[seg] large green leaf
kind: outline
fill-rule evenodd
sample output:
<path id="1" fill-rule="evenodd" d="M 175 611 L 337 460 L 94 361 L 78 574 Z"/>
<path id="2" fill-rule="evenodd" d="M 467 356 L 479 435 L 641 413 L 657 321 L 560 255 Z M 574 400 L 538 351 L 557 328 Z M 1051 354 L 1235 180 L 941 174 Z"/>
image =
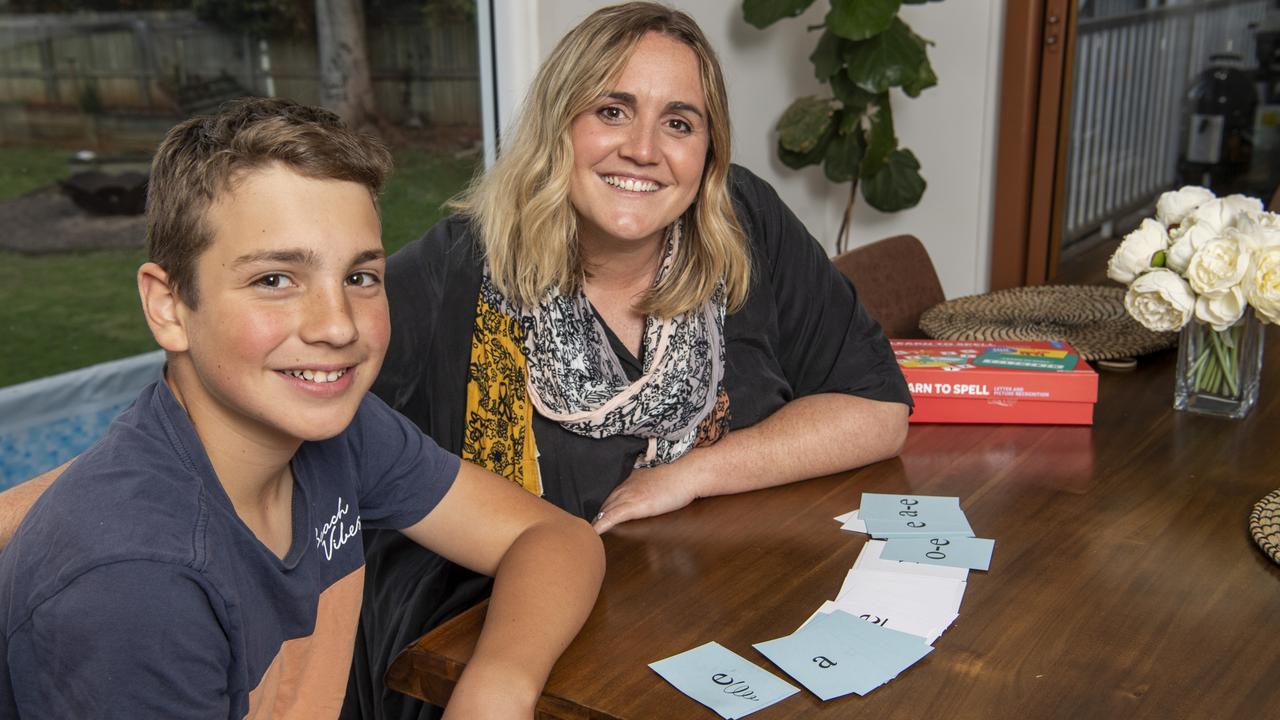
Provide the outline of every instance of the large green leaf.
<path id="1" fill-rule="evenodd" d="M 863 196 L 871 206 L 883 212 L 896 212 L 915 206 L 922 196 L 926 187 L 926 182 L 919 173 L 920 164 L 911 151 L 904 148 L 896 150 L 891 154 L 886 165 L 877 173 L 862 181 L 861 186 Z"/>
<path id="2" fill-rule="evenodd" d="M 916 78 L 910 82 L 904 83 L 903 89 L 904 93 L 913 98 L 918 97 L 923 90 L 937 85 L 938 79 L 932 68 L 931 64 L 926 59 L 925 63 L 919 68 Z"/>
<path id="3" fill-rule="evenodd" d="M 894 133 L 892 113 L 887 92 L 876 97 L 875 101 L 869 105 L 862 119 L 862 123 L 866 136 L 866 149 L 860 169 L 860 175 L 864 180 L 875 175 L 886 165 L 891 153 L 897 148 L 897 140 Z"/>
<path id="4" fill-rule="evenodd" d="M 809 153 L 833 127 L 834 102 L 829 98 L 809 96 L 795 100 L 784 112 L 777 124 L 780 145 L 793 152 L 803 154 Z"/>
<path id="5" fill-rule="evenodd" d="M 830 82 L 834 95 L 846 108 L 860 114 L 864 111 L 868 104 L 875 100 L 877 95 L 858 87 L 850 80 L 845 73 L 839 73 L 830 77 Z"/>
<path id="6" fill-rule="evenodd" d="M 845 55 L 847 74 L 854 84 L 873 93 L 881 93 L 893 86 L 918 85 L 922 66 L 928 63 L 923 45 L 906 24 L 895 18 L 887 30 L 870 39 L 848 45 Z"/>
<path id="7" fill-rule="evenodd" d="M 828 145 L 823 163 L 824 174 L 831 182 L 848 182 L 858 175 L 863 156 L 864 150 L 859 134 L 856 130 L 848 135 L 837 135 Z"/>
<path id="8" fill-rule="evenodd" d="M 846 109 L 840 111 L 837 115 L 836 130 L 839 134 L 844 135 L 860 130 L 863 116 L 863 109 Z"/>
<path id="9" fill-rule="evenodd" d="M 910 97 L 918 97 L 923 90 L 937 84 L 938 79 L 928 58 L 927 47 L 931 42 L 924 39 L 912 32 L 912 37 L 922 51 L 922 63 L 917 69 L 916 78 L 903 84 L 903 91 Z"/>
<path id="10" fill-rule="evenodd" d="M 809 59 L 814 65 L 816 78 L 824 82 L 842 69 L 844 61 L 842 51 L 840 38 L 825 30 Z"/>
<path id="11" fill-rule="evenodd" d="M 901 5 L 901 0 L 831 0 L 831 7 L 826 17 L 827 28 L 837 35 L 855 41 L 870 38 L 885 31 L 896 17 Z"/>
<path id="12" fill-rule="evenodd" d="M 815 0 L 744 0 L 743 7 L 744 17 L 747 22 L 758 28 L 764 28 L 781 19 L 801 15 Z"/>
<path id="13" fill-rule="evenodd" d="M 777 149 L 778 155 L 783 164 L 792 169 L 800 169 L 807 166 L 817 164 L 823 161 L 830 141 L 835 131 L 827 133 L 808 153 L 800 153 L 787 149 L 779 142 Z"/>

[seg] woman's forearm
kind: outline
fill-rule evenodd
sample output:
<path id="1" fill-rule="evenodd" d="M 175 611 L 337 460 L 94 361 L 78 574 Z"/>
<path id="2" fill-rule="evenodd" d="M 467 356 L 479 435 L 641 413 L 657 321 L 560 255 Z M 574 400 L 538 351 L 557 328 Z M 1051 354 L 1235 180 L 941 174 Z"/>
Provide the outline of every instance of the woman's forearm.
<path id="1" fill-rule="evenodd" d="M 859 467 L 898 455 L 907 436 L 907 406 L 898 403 L 882 402 L 841 394 L 819 394 L 794 400 L 758 424 L 730 432 L 718 443 L 689 452 L 690 477 L 695 483 L 695 496 L 700 497 L 729 494 L 779 485 Z"/>
<path id="2" fill-rule="evenodd" d="M 620 522 L 672 512 L 699 497 L 729 494 L 775 486 L 850 469 L 895 456 L 901 449 L 907 435 L 907 405 L 881 402 L 841 394 L 820 394 L 794 400 L 755 426 L 731 431 L 714 445 L 694 449 L 671 464 L 637 470 L 610 494 L 592 525 L 602 534 Z"/>

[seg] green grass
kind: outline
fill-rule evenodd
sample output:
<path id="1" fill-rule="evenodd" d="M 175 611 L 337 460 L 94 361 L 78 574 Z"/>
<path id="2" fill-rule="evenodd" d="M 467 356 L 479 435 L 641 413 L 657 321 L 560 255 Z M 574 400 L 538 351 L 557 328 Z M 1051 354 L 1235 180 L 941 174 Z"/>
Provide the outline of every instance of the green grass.
<path id="1" fill-rule="evenodd" d="M 444 203 L 463 189 L 483 159 L 477 152 L 460 158 L 450 155 L 432 155 L 420 150 L 395 152 L 396 166 L 380 200 L 383 223 L 383 241 L 388 254 L 418 237 L 448 213 L 443 207 Z"/>
<path id="2" fill-rule="evenodd" d="M 63 148 L 25 147 L 0 147 L 0 201 L 18 197 L 64 177 L 68 174 L 68 161 L 72 152 Z"/>
<path id="3" fill-rule="evenodd" d="M 155 345 L 139 311 L 134 274 L 144 257 L 142 249 L 80 253 L 32 257 L 8 252 L 0 253 L 0 295 L 0 329 L 5 337 L 0 365 L 0 387 L 154 349 Z"/>
<path id="4" fill-rule="evenodd" d="M 139 311 L 134 273 L 145 257 L 142 249 L 28 256 L 0 250 L 0 331 L 5 334 L 0 346 L 0 387 L 152 350 L 156 347 Z M 418 149 L 396 152 L 397 167 L 389 181 L 382 199 L 384 243 L 389 253 L 411 241 L 446 214 L 441 205 L 465 185 L 479 160 L 479 156 L 432 155 Z M 49 184 L 65 174 L 67 150 L 0 147 L 0 202 Z"/>

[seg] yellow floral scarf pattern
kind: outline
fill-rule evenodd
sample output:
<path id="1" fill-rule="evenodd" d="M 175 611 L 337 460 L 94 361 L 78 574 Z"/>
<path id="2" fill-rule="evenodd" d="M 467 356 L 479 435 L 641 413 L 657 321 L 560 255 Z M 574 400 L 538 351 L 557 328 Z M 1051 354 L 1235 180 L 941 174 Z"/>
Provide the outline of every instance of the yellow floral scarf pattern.
<path id="1" fill-rule="evenodd" d="M 537 496 L 543 495 L 532 422 L 534 411 L 528 396 L 524 330 L 516 319 L 502 310 L 482 291 L 478 296 L 468 372 L 466 420 L 461 456 L 515 482 Z"/>

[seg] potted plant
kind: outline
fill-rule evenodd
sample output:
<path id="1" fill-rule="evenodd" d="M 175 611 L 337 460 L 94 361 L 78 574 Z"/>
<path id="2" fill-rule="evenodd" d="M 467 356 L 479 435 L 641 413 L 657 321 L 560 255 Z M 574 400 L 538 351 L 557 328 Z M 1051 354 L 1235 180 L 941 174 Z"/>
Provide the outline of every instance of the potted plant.
<path id="1" fill-rule="evenodd" d="M 844 250 L 854 203 L 859 187 L 868 204 L 882 212 L 894 212 L 916 206 L 926 187 L 919 162 L 910 150 L 897 144 L 890 102 L 890 89 L 897 88 L 912 98 L 938 82 L 926 52 L 930 42 L 916 34 L 897 16 L 902 4 L 922 4 L 933 0 L 833 0 L 822 24 L 809 29 L 823 31 L 810 58 L 818 80 L 829 85 L 832 97 L 811 96 L 797 99 L 784 111 L 777 124 L 779 159 L 793 170 L 820 163 L 827 178 L 833 182 L 851 182 L 850 194 L 837 238 L 837 253 Z M 745 0 L 743 6 L 745 20 L 759 29 L 804 12 L 815 0 Z"/>

